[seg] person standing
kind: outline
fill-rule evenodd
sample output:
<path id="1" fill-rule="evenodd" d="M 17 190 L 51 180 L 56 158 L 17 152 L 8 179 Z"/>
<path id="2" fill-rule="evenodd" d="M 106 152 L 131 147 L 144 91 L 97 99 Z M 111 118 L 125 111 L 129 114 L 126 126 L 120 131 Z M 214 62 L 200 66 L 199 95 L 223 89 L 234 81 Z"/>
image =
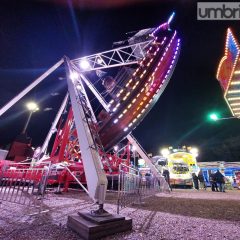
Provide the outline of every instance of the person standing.
<path id="1" fill-rule="evenodd" d="M 212 191 L 218 191 L 218 187 L 216 182 L 215 175 L 212 171 L 210 175 L 210 179 L 211 187 Z"/>
<path id="2" fill-rule="evenodd" d="M 216 182 L 219 187 L 220 192 L 225 192 L 225 181 L 224 177 L 225 178 L 223 174 L 218 170 L 217 171 L 214 175 L 215 175 Z"/>
<path id="3" fill-rule="evenodd" d="M 198 176 L 194 173 L 192 173 L 192 179 L 194 184 L 194 188 L 197 190 L 199 190 L 199 184 L 198 180 L 199 182 Z"/>
<path id="4" fill-rule="evenodd" d="M 172 187 L 170 183 L 170 174 L 168 169 L 164 169 L 163 174 L 162 174 L 164 177 L 169 186 L 169 187 L 172 192 Z"/>
<path id="5" fill-rule="evenodd" d="M 146 183 L 146 187 L 149 188 L 151 187 L 151 175 L 148 171 L 145 175 Z"/>
<path id="6" fill-rule="evenodd" d="M 198 175 L 198 177 L 200 184 L 200 189 L 202 189 L 206 190 L 206 186 L 203 174 L 202 170 L 201 169 Z"/>

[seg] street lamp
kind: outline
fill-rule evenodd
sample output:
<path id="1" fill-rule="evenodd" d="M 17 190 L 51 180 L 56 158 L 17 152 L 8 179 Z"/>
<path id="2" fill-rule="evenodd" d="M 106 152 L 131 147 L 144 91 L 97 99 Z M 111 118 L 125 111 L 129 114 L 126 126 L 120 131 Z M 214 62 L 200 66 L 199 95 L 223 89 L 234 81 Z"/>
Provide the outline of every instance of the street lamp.
<path id="1" fill-rule="evenodd" d="M 209 116 L 210 119 L 214 121 L 217 121 L 219 118 L 217 114 L 215 113 L 211 113 Z"/>
<path id="2" fill-rule="evenodd" d="M 26 106 L 29 111 L 29 115 L 26 122 L 25 123 L 24 127 L 22 131 L 22 134 L 25 134 L 30 121 L 31 117 L 33 113 L 39 110 L 39 109 L 38 105 L 34 102 L 28 102 L 26 105 Z"/>

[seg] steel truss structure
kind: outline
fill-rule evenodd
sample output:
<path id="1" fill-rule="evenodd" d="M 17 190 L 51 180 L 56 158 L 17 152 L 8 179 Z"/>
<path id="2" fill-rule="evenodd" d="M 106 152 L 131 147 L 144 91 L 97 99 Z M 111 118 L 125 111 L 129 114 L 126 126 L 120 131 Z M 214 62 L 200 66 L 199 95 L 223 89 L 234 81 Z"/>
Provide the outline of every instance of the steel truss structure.
<path id="1" fill-rule="evenodd" d="M 77 67 L 79 72 L 85 72 L 89 71 L 98 70 L 115 67 L 119 67 L 128 65 L 137 64 L 144 58 L 146 50 L 150 45 L 152 43 L 153 39 L 147 41 L 129 45 L 117 48 L 107 51 L 79 58 L 70 61 Z M 138 52 L 139 54 L 137 55 L 134 53 Z"/>
<path id="2" fill-rule="evenodd" d="M 131 144 L 135 146 L 141 157 L 145 159 L 152 171 L 157 177 L 161 177 L 143 149 L 134 137 L 130 135 L 132 129 L 136 127 L 153 106 L 156 102 L 165 88 L 171 76 L 179 54 L 180 41 L 176 36 L 176 32 L 169 30 L 169 21 L 152 30 L 148 35 L 148 40 L 139 42 L 92 55 L 72 60 L 65 57 L 59 61 L 9 102 L 5 106 L 0 109 L 0 116 L 4 113 L 30 91 L 40 83 L 55 70 L 64 63 L 66 71 L 68 89 L 68 93 L 64 100 L 41 149 L 41 153 L 45 152 L 51 137 L 55 130 L 61 114 L 67 102 L 68 94 L 71 102 L 71 108 L 64 128 L 64 132 L 60 129 L 62 133 L 57 133 L 56 139 L 59 138 L 53 148 L 61 147 L 60 152 L 63 156 L 70 132 L 74 135 L 79 144 L 80 150 L 80 156 L 84 166 L 84 170 L 87 182 L 89 195 L 93 200 L 99 204 L 102 211 L 107 187 L 107 179 L 104 170 L 103 161 L 111 173 L 111 165 L 105 151 L 111 149 L 114 144 L 127 137 Z M 84 73 L 94 71 L 115 67 L 120 67 L 134 64 L 138 67 L 122 90 L 119 91 L 116 98 L 108 104 Z M 84 84 L 86 84 L 107 112 L 109 122 L 99 126 L 95 115 L 87 95 Z M 132 113 L 125 114 L 129 108 L 132 108 Z M 104 134 L 114 134 L 109 136 L 104 140 Z M 166 36 L 162 36 L 159 32 L 166 32 Z M 126 128 L 122 129 L 122 123 L 126 124 Z M 115 123 L 122 121 L 120 125 Z M 112 139 L 116 135 L 117 139 Z M 111 144 L 107 143 L 111 139 Z M 122 107 L 118 106 L 122 103 Z"/>

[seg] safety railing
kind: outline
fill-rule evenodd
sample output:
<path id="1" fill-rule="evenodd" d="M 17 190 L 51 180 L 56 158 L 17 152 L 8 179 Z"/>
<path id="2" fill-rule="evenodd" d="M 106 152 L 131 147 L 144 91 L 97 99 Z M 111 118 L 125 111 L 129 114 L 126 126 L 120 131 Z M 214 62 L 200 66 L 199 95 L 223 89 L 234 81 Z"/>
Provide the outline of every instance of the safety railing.
<path id="1" fill-rule="evenodd" d="M 123 164 L 120 164 L 119 169 L 118 192 L 118 196 L 117 213 L 123 208 L 135 203 L 136 204 L 142 204 L 144 199 L 162 191 L 165 189 L 165 186 L 160 186 L 166 183 L 166 181 L 162 178 L 158 178 L 151 175 L 147 176 L 141 176 L 140 172 L 137 170 Z"/>
<path id="2" fill-rule="evenodd" d="M 43 163 L 33 167 L 29 166 L 29 163 L 12 163 L 1 166 L 3 167 L 0 170 L 0 200 L 28 206 L 35 207 L 39 208 L 39 211 L 42 211 L 42 205 L 48 178 L 50 169 L 50 163 Z"/>

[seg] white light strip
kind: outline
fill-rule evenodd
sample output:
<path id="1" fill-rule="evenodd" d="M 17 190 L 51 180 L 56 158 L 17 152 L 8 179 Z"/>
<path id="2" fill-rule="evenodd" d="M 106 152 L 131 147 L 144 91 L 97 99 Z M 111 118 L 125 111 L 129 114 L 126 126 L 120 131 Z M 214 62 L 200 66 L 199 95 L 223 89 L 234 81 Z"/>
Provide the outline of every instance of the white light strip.
<path id="1" fill-rule="evenodd" d="M 240 102 L 236 103 L 232 103 L 229 105 L 234 106 L 240 106 Z"/>
<path id="2" fill-rule="evenodd" d="M 240 97 L 230 97 L 232 98 L 228 98 L 228 101 L 240 100 Z"/>
<path id="3" fill-rule="evenodd" d="M 233 93 L 240 93 L 240 89 L 236 90 L 230 90 L 227 92 L 228 94 Z"/>
<path id="4" fill-rule="evenodd" d="M 230 85 L 240 85 L 240 81 L 234 81 L 230 83 L 232 84 Z"/>

